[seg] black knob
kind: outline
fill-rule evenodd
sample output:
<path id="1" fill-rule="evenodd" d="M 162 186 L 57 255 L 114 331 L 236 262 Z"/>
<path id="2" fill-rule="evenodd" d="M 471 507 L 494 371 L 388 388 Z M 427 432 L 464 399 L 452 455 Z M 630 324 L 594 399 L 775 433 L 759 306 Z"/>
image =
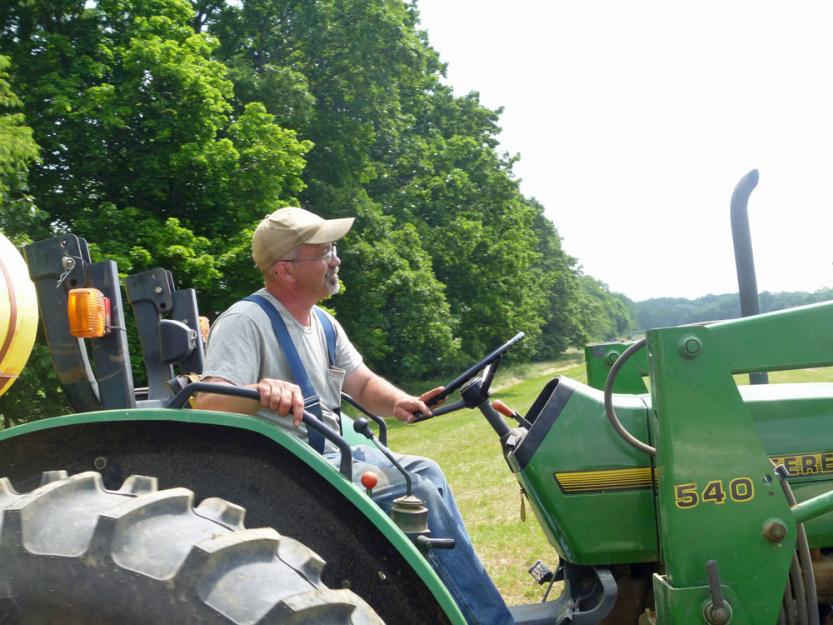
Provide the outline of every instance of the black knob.
<path id="1" fill-rule="evenodd" d="M 354 422 L 353 427 L 354 431 L 364 436 L 368 439 L 372 440 L 374 436 L 372 429 L 370 427 L 368 418 L 362 417 L 358 417 Z"/>

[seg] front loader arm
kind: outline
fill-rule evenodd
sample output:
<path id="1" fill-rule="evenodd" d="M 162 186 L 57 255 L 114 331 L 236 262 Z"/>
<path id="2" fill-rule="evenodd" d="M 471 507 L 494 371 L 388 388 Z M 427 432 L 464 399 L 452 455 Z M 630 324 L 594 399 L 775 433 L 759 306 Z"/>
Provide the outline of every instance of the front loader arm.
<path id="1" fill-rule="evenodd" d="M 653 402 L 652 426 L 657 450 L 658 515 L 661 551 L 666 574 L 654 578 L 658 622 L 664 625 L 704 622 L 703 611 L 716 594 L 709 587 L 706 562 L 717 561 L 720 581 L 733 614 L 733 623 L 775 623 L 796 545 L 797 521 L 831 510 L 830 498 L 823 495 L 791 510 L 784 496 L 757 429 L 731 375 L 752 371 L 805 368 L 833 364 L 833 304 L 829 303 L 708 325 L 654 330 L 646 333 Z"/>

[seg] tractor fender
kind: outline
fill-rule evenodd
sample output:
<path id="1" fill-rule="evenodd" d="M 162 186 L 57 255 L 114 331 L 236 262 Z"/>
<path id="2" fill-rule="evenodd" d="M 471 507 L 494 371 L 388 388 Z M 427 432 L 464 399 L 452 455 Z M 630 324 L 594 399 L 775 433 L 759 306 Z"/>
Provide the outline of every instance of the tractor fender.
<path id="1" fill-rule="evenodd" d="M 157 476 L 161 488 L 182 486 L 193 491 L 197 500 L 218 496 L 247 508 L 247 527 L 269 527 L 304 544 L 328 561 L 321 578 L 330 588 L 350 588 L 367 602 L 387 623 L 413 624 L 442 623 L 465 625 L 465 620 L 450 594 L 423 555 L 361 488 L 345 479 L 338 470 L 303 442 L 279 430 L 266 419 L 220 412 L 164 409 L 127 409 L 75 414 L 32 422 L 0 432 L 0 470 L 20 492 L 37 488 L 43 471 L 67 470 L 70 474 L 93 470 L 100 472 L 105 488 L 116 489 L 131 474 Z"/>

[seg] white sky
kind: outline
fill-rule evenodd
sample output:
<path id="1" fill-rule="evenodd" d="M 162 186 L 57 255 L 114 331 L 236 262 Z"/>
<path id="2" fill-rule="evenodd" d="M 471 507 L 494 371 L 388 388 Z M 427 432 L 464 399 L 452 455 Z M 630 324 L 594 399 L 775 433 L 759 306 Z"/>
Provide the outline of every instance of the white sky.
<path id="1" fill-rule="evenodd" d="M 833 286 L 833 180 L 833 2 L 720 0 L 676 1 L 419 0 L 422 25 L 448 67 L 448 81 L 460 95 L 476 89 L 487 107 L 503 106 L 501 148 L 522 156 L 515 168 L 525 194 L 541 201 L 562 237 L 566 251 L 577 258 L 586 272 L 635 300 L 664 296 L 690 297 L 737 291 L 729 218 L 729 199 L 738 180 L 752 168 L 760 170 L 760 183 L 750 198 L 749 213 L 760 291 L 812 290 Z"/>

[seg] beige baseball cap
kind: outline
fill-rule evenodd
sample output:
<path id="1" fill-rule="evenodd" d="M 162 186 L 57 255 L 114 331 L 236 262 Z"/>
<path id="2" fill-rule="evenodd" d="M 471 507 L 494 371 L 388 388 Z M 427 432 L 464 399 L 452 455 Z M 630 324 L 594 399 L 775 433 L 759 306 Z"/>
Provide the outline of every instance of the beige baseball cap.
<path id="1" fill-rule="evenodd" d="M 353 225 L 354 218 L 346 218 L 326 220 L 311 212 L 297 207 L 287 207 L 276 210 L 261 221 L 252 237 L 252 258 L 262 273 L 273 264 L 301 244 L 323 244 L 337 241 L 344 237 Z"/>

